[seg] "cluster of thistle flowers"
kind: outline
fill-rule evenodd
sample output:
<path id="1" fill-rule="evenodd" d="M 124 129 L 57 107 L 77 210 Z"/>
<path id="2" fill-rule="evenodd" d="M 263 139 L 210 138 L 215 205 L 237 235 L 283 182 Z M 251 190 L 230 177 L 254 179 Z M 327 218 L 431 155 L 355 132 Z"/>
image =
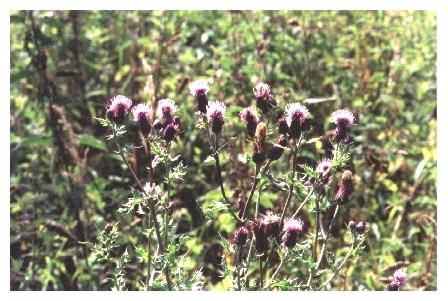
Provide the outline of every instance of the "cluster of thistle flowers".
<path id="1" fill-rule="evenodd" d="M 117 124 L 121 124 L 125 122 L 128 115 L 131 112 L 133 116 L 133 120 L 137 123 L 142 133 L 146 138 L 151 132 L 151 130 L 155 131 L 160 136 L 168 143 L 175 139 L 176 135 L 180 132 L 181 123 L 179 117 L 175 115 L 177 108 L 173 100 L 169 99 L 161 99 L 158 103 L 158 118 L 153 122 L 152 120 L 153 116 L 151 108 L 146 104 L 133 104 L 133 101 L 125 96 L 119 95 L 112 98 L 107 105 L 106 113 L 106 117 L 113 122 Z"/>
<path id="2" fill-rule="evenodd" d="M 308 109 L 300 103 L 287 104 L 285 113 L 278 121 L 278 130 L 279 136 L 275 144 L 266 141 L 267 129 L 265 123 L 261 121 L 255 110 L 249 107 L 242 110 L 239 115 L 241 119 L 246 125 L 247 135 L 254 139 L 254 149 L 252 158 L 258 167 L 267 160 L 274 161 L 281 157 L 290 140 L 298 139 L 309 127 L 311 115 Z M 293 247 L 305 229 L 303 220 L 291 218 L 286 220 L 283 225 L 280 225 L 280 217 L 275 214 L 269 214 L 249 222 L 247 227 L 243 225 L 236 230 L 233 236 L 233 241 L 236 245 L 243 246 L 253 232 L 257 253 L 264 253 L 268 248 L 268 238 L 280 238 L 283 245 L 287 247 Z M 207 94 L 209 90 L 207 82 L 203 80 L 198 80 L 191 85 L 191 92 L 196 98 L 199 111 L 207 116 L 209 126 L 215 134 L 219 134 L 224 124 L 224 115 L 226 108 L 222 102 L 208 102 Z M 335 143 L 342 143 L 347 142 L 349 137 L 349 130 L 355 122 L 355 116 L 348 110 L 338 110 L 332 114 L 332 120 L 336 126 L 335 133 Z M 256 102 L 256 107 L 264 114 L 268 114 L 278 105 L 269 85 L 265 83 L 258 83 L 253 90 Z M 352 171 L 345 170 L 336 193 L 336 200 L 345 201 L 352 192 Z M 319 163 L 317 170 L 322 181 L 328 181 L 331 173 L 331 159 L 324 159 Z M 358 226 L 357 231 L 361 234 L 365 230 L 365 222 L 361 222 L 364 227 Z"/>

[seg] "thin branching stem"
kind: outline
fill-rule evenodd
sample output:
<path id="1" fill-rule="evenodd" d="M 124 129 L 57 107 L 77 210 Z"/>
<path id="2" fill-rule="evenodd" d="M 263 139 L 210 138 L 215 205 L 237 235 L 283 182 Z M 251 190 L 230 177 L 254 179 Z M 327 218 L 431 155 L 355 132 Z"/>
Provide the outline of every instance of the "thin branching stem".
<path id="1" fill-rule="evenodd" d="M 330 235 L 335 221 L 339 211 L 340 206 L 341 205 L 337 204 L 333 215 L 329 225 L 328 228 L 327 234 L 325 237 L 320 254 L 315 269 L 317 270 L 319 269 L 321 264 L 327 247 L 328 239 Z"/>
<path id="2" fill-rule="evenodd" d="M 330 284 L 332 280 L 336 277 L 345 265 L 350 257 L 355 253 L 356 253 L 361 246 L 364 240 L 363 239 L 359 241 L 355 238 L 355 235 L 349 252 L 348 252 L 342 261 L 337 267 L 335 271 L 331 277 L 326 281 L 325 280 L 324 284 L 319 287 L 319 290 L 325 287 L 329 284 Z M 356 246 L 357 241 L 358 243 Z"/>
<path id="3" fill-rule="evenodd" d="M 146 192 L 142 183 L 126 158 L 121 147 L 120 146 L 117 140 L 116 129 L 113 125 L 113 139 L 116 146 L 119 154 L 122 160 L 126 165 L 142 193 L 146 196 L 148 196 Z M 164 246 L 160 232 L 160 226 L 157 220 L 154 205 L 152 202 L 149 207 L 152 221 L 153 220 L 156 232 L 156 235 L 160 250 L 163 253 L 165 250 Z M 172 286 L 170 274 L 168 265 L 164 270 L 165 275 L 167 282 L 168 287 L 171 291 Z"/>

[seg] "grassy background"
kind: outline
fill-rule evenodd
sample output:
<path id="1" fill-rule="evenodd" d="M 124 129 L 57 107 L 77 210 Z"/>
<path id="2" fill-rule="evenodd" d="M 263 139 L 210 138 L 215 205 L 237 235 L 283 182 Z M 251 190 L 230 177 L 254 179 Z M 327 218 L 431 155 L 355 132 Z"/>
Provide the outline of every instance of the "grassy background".
<path id="1" fill-rule="evenodd" d="M 206 139 L 195 123 L 195 101 L 189 94 L 188 83 L 200 77 L 212 80 L 210 97 L 226 101 L 229 113 L 225 133 L 230 145 L 222 159 L 225 183 L 228 191 L 248 191 L 254 166 L 243 153 L 249 149 L 242 133 L 244 127 L 238 120 L 237 111 L 253 102 L 252 87 L 260 80 L 269 82 L 280 106 L 308 98 L 327 98 L 331 100 L 307 104 L 314 117 L 313 138 L 325 134 L 331 112 L 340 107 L 350 108 L 359 115 L 351 163 L 355 172 L 355 193 L 336 224 L 339 230 L 351 218 L 368 220 L 370 227 L 365 255 L 353 261 L 334 285 L 337 290 L 381 290 L 395 267 L 404 266 L 410 277 L 409 289 L 436 290 L 436 47 L 436 15 L 428 12 L 285 11 L 133 12 L 26 12 L 11 12 L 11 124 L 10 146 L 11 290 L 44 289 L 110 289 L 110 284 L 106 278 L 112 267 L 111 263 L 86 264 L 85 258 L 99 233 L 108 222 L 119 222 L 120 238 L 112 259 L 117 259 L 126 247 L 132 258 L 127 267 L 128 289 L 139 289 L 144 275 L 140 268 L 145 254 L 139 246 L 145 241 L 139 219 L 119 215 L 116 210 L 127 200 L 132 180 L 112 151 L 114 147 L 104 142 L 105 131 L 93 117 L 104 117 L 106 101 L 113 95 L 124 94 L 138 102 L 149 102 L 154 106 L 157 99 L 168 97 L 176 100 L 183 123 L 183 133 L 173 146 L 173 153 L 179 153 L 188 168 L 185 178 L 172 193 L 174 199 L 183 203 L 185 207 L 173 213 L 172 222 L 177 232 L 186 234 L 184 244 L 190 253 L 181 263 L 186 275 L 202 267 L 207 289 L 229 289 L 229 281 L 220 277 L 223 248 L 219 242 L 219 236 L 227 238 L 235 227 L 228 214 L 207 209 L 220 196 L 213 165 L 206 163 L 209 152 Z M 284 193 L 267 188 L 260 200 L 263 210 L 281 208 Z M 302 161 L 312 165 L 324 155 L 320 141 L 301 152 Z M 273 165 L 274 172 L 284 171 L 288 160 L 284 159 Z M 334 241 L 334 249 L 345 244 L 344 236 Z M 137 166 L 143 155 L 136 150 L 133 161 Z M 76 241 L 91 242 L 80 246 Z M 295 266 L 288 267 L 293 274 Z"/>

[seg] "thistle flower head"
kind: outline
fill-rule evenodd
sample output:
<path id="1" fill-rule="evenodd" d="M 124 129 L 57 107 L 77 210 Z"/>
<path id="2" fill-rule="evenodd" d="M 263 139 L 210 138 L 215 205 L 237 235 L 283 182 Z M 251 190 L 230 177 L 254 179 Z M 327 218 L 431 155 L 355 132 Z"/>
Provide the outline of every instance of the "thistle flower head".
<path id="1" fill-rule="evenodd" d="M 171 122 L 176 112 L 177 108 L 173 100 L 169 99 L 161 99 L 158 103 L 158 112 L 159 116 L 164 124 L 169 123 Z"/>
<path id="2" fill-rule="evenodd" d="M 276 106 L 276 102 L 272 95 L 270 86 L 266 83 L 260 82 L 255 86 L 253 90 L 256 100 L 257 107 L 261 109 L 263 113 L 267 113 L 272 108 Z"/>
<path id="3" fill-rule="evenodd" d="M 241 121 L 248 123 L 258 123 L 258 119 L 259 120 L 256 114 L 253 109 L 249 108 L 244 108 L 239 114 Z"/>
<path id="4" fill-rule="evenodd" d="M 352 112 L 349 111 L 344 109 L 342 109 L 336 111 L 332 113 L 331 118 L 332 122 L 336 124 L 337 126 L 350 127 L 354 124 L 355 118 Z"/>
<path id="5" fill-rule="evenodd" d="M 293 219 L 289 219 L 284 225 L 283 229 L 283 233 L 282 240 L 283 244 L 288 247 L 292 247 L 296 244 L 299 234 L 303 233 L 304 229 L 304 224 L 302 220 Z"/>
<path id="6" fill-rule="evenodd" d="M 394 281 L 400 284 L 400 287 L 403 287 L 407 282 L 407 274 L 405 273 L 401 270 L 396 270 L 393 275 L 393 281 Z"/>
<path id="7" fill-rule="evenodd" d="M 201 80 L 197 80 L 190 84 L 190 92 L 193 96 L 197 97 L 200 95 L 205 95 L 208 93 L 209 89 L 208 83 L 206 80 L 202 80 L 201 78 Z"/>
<path id="8" fill-rule="evenodd" d="M 209 125 L 212 129 L 212 131 L 216 134 L 220 133 L 223 125 L 224 123 L 224 115 L 226 110 L 226 106 L 223 102 L 215 101 L 214 102 L 210 102 L 207 108 L 206 114 Z"/>
<path id="9" fill-rule="evenodd" d="M 150 117 L 151 109 L 145 104 L 138 104 L 132 108 L 132 113 L 135 121 L 137 122 L 144 119 L 149 121 Z"/>
<path id="10" fill-rule="evenodd" d="M 301 233 L 304 229 L 304 224 L 302 220 L 293 219 L 289 219 L 289 220 L 285 222 L 283 229 L 284 232 L 297 233 Z"/>
<path id="11" fill-rule="evenodd" d="M 266 234 L 269 236 L 274 236 L 274 237 L 278 235 L 280 231 L 280 216 L 271 212 L 268 212 L 267 214 L 263 216 L 263 222 L 266 226 Z"/>
<path id="12" fill-rule="evenodd" d="M 151 110 L 148 105 L 143 104 L 139 104 L 135 106 L 134 106 L 132 110 L 133 118 L 134 116 L 134 121 L 138 122 L 140 128 L 142 132 L 145 136 L 148 135 L 151 129 Z"/>
<path id="13" fill-rule="evenodd" d="M 316 169 L 318 174 L 324 178 L 328 177 L 329 173 L 330 174 L 332 166 L 332 161 L 328 159 L 322 159 L 324 160 L 320 161 Z"/>
<path id="14" fill-rule="evenodd" d="M 405 285 L 407 281 L 407 274 L 400 270 L 396 270 L 393 275 L 392 280 L 389 285 L 388 288 L 388 290 L 393 291 L 397 291 Z"/>
<path id="15" fill-rule="evenodd" d="M 311 117 L 311 115 L 308 109 L 304 106 L 299 103 L 291 103 L 293 104 L 288 104 L 286 107 L 286 120 L 288 127 L 292 128 L 293 124 L 294 123 L 298 123 L 301 127 L 305 121 L 307 119 Z"/>
<path id="16" fill-rule="evenodd" d="M 151 198 L 156 199 L 161 195 L 161 189 L 159 185 L 157 185 L 154 183 L 147 182 L 144 186 L 144 191 L 147 196 Z"/>
<path id="17" fill-rule="evenodd" d="M 265 83 L 261 82 L 257 83 L 253 90 L 254 94 L 257 99 L 264 99 L 266 100 L 271 97 L 271 89 L 269 85 Z"/>
<path id="18" fill-rule="evenodd" d="M 132 105 L 132 100 L 125 96 L 121 95 L 117 95 L 110 100 L 107 107 L 106 116 L 110 119 L 117 123 L 122 123 L 129 110 Z"/>

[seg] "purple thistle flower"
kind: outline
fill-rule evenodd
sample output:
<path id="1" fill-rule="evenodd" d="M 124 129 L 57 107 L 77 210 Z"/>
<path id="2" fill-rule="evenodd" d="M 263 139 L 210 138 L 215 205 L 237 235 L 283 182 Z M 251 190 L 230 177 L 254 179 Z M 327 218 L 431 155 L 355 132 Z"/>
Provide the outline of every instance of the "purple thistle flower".
<path id="1" fill-rule="evenodd" d="M 266 226 L 266 234 L 269 236 L 276 237 L 279 235 L 280 231 L 280 216 L 277 215 L 271 212 L 268 212 L 267 214 L 263 216 L 263 221 Z"/>
<path id="2" fill-rule="evenodd" d="M 261 109 L 263 113 L 267 113 L 270 109 L 276 106 L 276 102 L 272 95 L 270 86 L 266 83 L 260 82 L 255 86 L 253 90 L 256 100 L 257 107 Z"/>
<path id="3" fill-rule="evenodd" d="M 125 96 L 119 95 L 117 95 L 110 100 L 108 105 L 107 107 L 106 114 L 107 118 L 108 118 L 116 123 L 123 123 L 124 121 L 125 116 L 128 114 L 129 110 L 132 105 L 132 100 Z"/>
<path id="4" fill-rule="evenodd" d="M 151 129 L 151 110 L 148 105 L 144 104 L 138 104 L 132 108 L 132 112 L 134 119 L 134 121 L 138 122 L 140 128 L 143 134 L 146 136 L 148 135 Z"/>
<path id="5" fill-rule="evenodd" d="M 308 109 L 304 106 L 299 103 L 294 103 L 286 105 L 286 121 L 289 128 L 289 131 L 292 137 L 297 138 L 300 136 L 301 131 L 305 129 L 306 124 L 305 124 L 308 119 L 311 118 L 311 114 L 310 114 Z"/>
<path id="6" fill-rule="evenodd" d="M 203 113 L 206 113 L 207 108 L 208 100 L 207 94 L 209 90 L 208 84 L 206 80 L 195 80 L 190 86 L 190 91 L 192 95 L 196 97 L 198 105 L 198 110 Z"/>
<path id="7" fill-rule="evenodd" d="M 355 118 L 352 112 L 348 111 L 349 110 L 341 109 L 343 110 L 338 110 L 332 113 L 331 117 L 331 121 L 336 125 L 336 141 L 340 142 L 346 139 L 348 130 L 352 127 L 355 121 Z"/>
<path id="8" fill-rule="evenodd" d="M 240 117 L 243 122 L 246 122 L 246 126 L 247 130 L 249 136 L 254 137 L 256 128 L 259 120 L 255 112 L 250 108 L 244 108 L 239 114 Z"/>
<path id="9" fill-rule="evenodd" d="M 158 103 L 158 114 L 162 121 L 162 124 L 166 125 L 172 122 L 172 121 L 176 112 L 177 108 L 173 100 L 169 99 L 161 99 Z"/>
<path id="10" fill-rule="evenodd" d="M 304 229 L 304 224 L 302 220 L 290 219 L 284 224 L 283 231 L 282 241 L 284 245 L 290 248 L 294 246 L 296 244 L 299 234 L 303 233 Z"/>
<path id="11" fill-rule="evenodd" d="M 400 270 L 396 270 L 393 275 L 392 280 L 389 285 L 388 288 L 388 290 L 393 291 L 397 291 L 404 286 L 407 282 L 407 274 Z"/>
<path id="12" fill-rule="evenodd" d="M 210 102 L 207 106 L 207 112 L 206 112 L 209 125 L 214 133 L 218 135 L 221 131 L 224 123 L 224 115 L 226 110 L 226 106 L 223 102 L 213 101 L 215 102 Z"/>
<path id="13" fill-rule="evenodd" d="M 324 160 L 320 161 L 316 169 L 317 173 L 320 175 L 321 179 L 325 182 L 327 181 L 330 175 L 332 166 L 332 161 L 328 159 L 322 159 Z"/>

